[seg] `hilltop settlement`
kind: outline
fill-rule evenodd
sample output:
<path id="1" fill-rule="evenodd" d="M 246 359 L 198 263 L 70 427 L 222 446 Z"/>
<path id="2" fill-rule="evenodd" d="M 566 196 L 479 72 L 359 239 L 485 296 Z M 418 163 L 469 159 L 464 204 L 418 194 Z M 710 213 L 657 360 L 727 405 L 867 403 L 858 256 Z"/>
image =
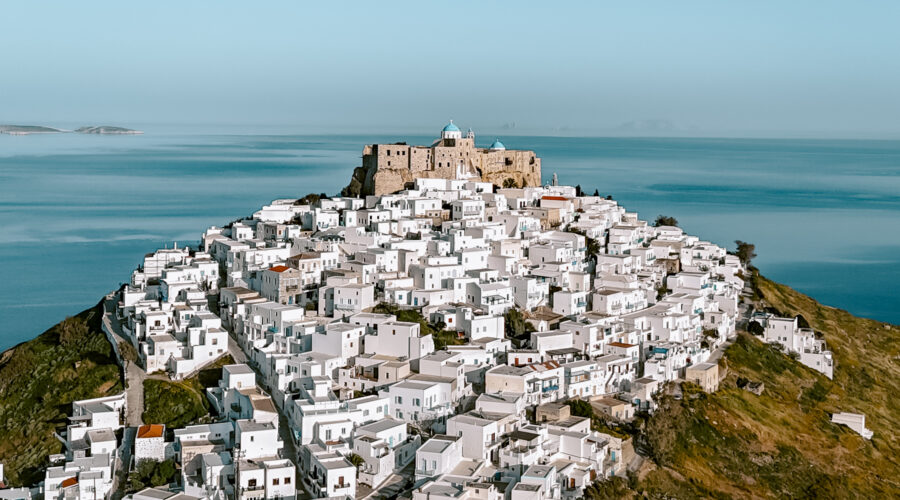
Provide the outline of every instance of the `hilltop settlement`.
<path id="1" fill-rule="evenodd" d="M 65 452 L 50 457 L 43 483 L 34 489 L 0 490 L 0 498 L 94 499 L 122 497 L 126 490 L 119 472 L 137 471 L 149 463 L 173 464 L 170 482 L 127 493 L 133 499 L 411 498 L 415 500 L 530 500 L 579 498 L 592 483 L 626 475 L 641 462 L 633 442 L 615 427 L 657 409 L 658 397 L 688 382 L 714 393 L 728 370 L 717 361 L 737 331 L 752 323 L 758 337 L 789 352 L 802 363 L 831 379 L 835 365 L 825 342 L 796 318 L 749 312 L 744 303 L 746 263 L 720 246 L 687 234 L 674 225 L 648 223 L 610 199 L 552 182 L 541 186 L 540 160 L 530 151 L 509 152 L 498 139 L 488 148 L 476 148 L 472 132 L 464 136 L 451 122 L 432 146 L 367 145 L 367 163 L 354 180 L 356 195 L 275 200 L 249 217 L 204 231 L 197 245 L 167 247 L 148 254 L 124 286 L 104 300 L 103 328 L 124 365 L 127 389 L 119 395 L 76 402 L 65 428 L 58 431 Z M 218 383 L 204 389 L 210 415 L 175 429 L 145 418 L 147 380 L 184 382 L 210 366 L 220 371 Z M 842 414 L 834 417 L 871 438 L 862 415 Z"/>

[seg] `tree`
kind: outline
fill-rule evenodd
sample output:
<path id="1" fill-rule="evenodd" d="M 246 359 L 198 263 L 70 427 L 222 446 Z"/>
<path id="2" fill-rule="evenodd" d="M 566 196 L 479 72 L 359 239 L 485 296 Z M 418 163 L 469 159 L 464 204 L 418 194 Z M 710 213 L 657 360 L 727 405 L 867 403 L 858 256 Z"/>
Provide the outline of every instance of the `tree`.
<path id="1" fill-rule="evenodd" d="M 58 334 L 59 342 L 63 345 L 73 345 L 81 342 L 89 333 L 89 329 L 87 323 L 82 319 L 78 317 L 68 317 L 55 327 Z"/>
<path id="2" fill-rule="evenodd" d="M 578 186 L 577 184 L 575 188 L 576 194 L 576 196 L 582 196 L 583 193 L 580 184 Z"/>
<path id="3" fill-rule="evenodd" d="M 598 188 L 597 190 L 596 188 L 593 194 L 594 197 L 598 197 L 600 196 Z"/>
<path id="4" fill-rule="evenodd" d="M 612 201 L 613 199 L 612 195 L 607 195 L 606 198 L 607 200 Z"/>
<path id="5" fill-rule="evenodd" d="M 755 245 L 750 243 L 739 240 L 734 241 L 737 247 L 737 249 L 734 255 L 738 256 L 742 264 L 749 267 L 753 258 L 754 258 L 758 255 L 755 252 Z"/>
<path id="6" fill-rule="evenodd" d="M 318 194 L 312 193 L 308 193 L 308 194 L 294 202 L 295 205 L 312 205 L 318 202 L 322 198 L 328 198 L 324 193 Z"/>
<path id="7" fill-rule="evenodd" d="M 133 345 L 125 341 L 119 341 L 118 346 L 119 352 L 124 361 L 131 363 L 137 362 L 138 358 L 138 354 L 136 350 Z"/>
<path id="8" fill-rule="evenodd" d="M 589 402 L 581 399 L 569 399 L 565 404 L 569 406 L 571 415 L 574 416 L 588 418 L 592 418 L 594 415 L 593 407 Z"/>
<path id="9" fill-rule="evenodd" d="M 658 215 L 656 219 L 653 224 L 655 227 L 668 226 L 673 226 L 678 227 L 678 220 L 674 217 L 662 215 Z"/>
<path id="10" fill-rule="evenodd" d="M 513 178 L 505 178 L 503 182 L 503 188 L 517 188 L 519 187 L 517 181 Z"/>
<path id="11" fill-rule="evenodd" d="M 764 328 L 759 322 L 755 321 L 751 321 L 748 326 L 748 332 L 754 335 L 758 336 L 762 336 L 764 333 Z"/>
<path id="12" fill-rule="evenodd" d="M 359 455 L 355 453 L 351 453 L 347 458 L 350 463 L 355 467 L 357 467 L 357 469 L 364 463 L 364 459 Z"/>
<path id="13" fill-rule="evenodd" d="M 520 311 L 516 308 L 512 308 L 506 313 L 504 323 L 506 336 L 509 338 L 518 338 L 526 332 L 526 322 L 524 317 Z"/>
<path id="14" fill-rule="evenodd" d="M 535 331 L 534 327 L 531 323 L 527 322 L 523 314 L 517 308 L 512 308 L 504 315 L 504 325 L 506 337 L 514 341 L 517 347 L 521 347 L 530 337 L 531 332 Z"/>
<path id="15" fill-rule="evenodd" d="M 162 462 L 158 462 L 151 460 L 142 460 L 132 472 L 128 476 L 127 488 L 128 492 L 132 492 L 141 490 L 147 487 L 155 487 L 167 485 L 175 479 L 176 471 L 175 463 L 173 458 Z"/>

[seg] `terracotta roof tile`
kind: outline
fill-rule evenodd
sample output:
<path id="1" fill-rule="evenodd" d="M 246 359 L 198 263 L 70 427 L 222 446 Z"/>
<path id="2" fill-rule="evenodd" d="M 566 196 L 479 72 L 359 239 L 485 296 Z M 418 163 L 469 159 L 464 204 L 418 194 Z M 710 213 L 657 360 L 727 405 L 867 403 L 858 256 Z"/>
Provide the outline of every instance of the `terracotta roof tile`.
<path id="1" fill-rule="evenodd" d="M 148 425 L 144 425 L 140 426 L 138 430 L 137 437 L 142 439 L 147 438 L 157 438 L 162 437 L 164 432 L 165 426 L 160 424 L 152 424 Z"/>

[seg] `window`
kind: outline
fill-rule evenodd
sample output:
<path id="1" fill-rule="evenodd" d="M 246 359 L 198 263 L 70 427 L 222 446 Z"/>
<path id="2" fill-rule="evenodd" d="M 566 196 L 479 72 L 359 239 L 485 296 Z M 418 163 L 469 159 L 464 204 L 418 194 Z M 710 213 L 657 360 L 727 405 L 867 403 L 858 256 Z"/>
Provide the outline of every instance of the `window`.
<path id="1" fill-rule="evenodd" d="M 280 482 L 279 478 L 273 478 L 272 483 L 272 484 L 276 486 L 280 484 Z"/>
<path id="2" fill-rule="evenodd" d="M 287 485 L 291 484 L 291 476 L 290 478 L 289 476 L 284 478 L 284 484 Z"/>

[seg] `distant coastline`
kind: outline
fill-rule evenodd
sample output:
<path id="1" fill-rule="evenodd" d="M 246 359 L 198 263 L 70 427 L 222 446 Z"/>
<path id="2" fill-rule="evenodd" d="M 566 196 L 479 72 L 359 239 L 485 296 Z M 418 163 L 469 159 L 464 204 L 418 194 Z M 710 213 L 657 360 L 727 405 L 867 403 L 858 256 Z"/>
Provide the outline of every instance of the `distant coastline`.
<path id="1" fill-rule="evenodd" d="M 0 125 L 0 134 L 15 135 L 49 134 L 62 133 L 72 133 L 102 135 L 136 135 L 143 134 L 143 131 L 135 130 L 121 127 L 107 126 L 88 126 L 80 127 L 74 130 L 67 130 L 44 126 L 24 125 Z"/>

